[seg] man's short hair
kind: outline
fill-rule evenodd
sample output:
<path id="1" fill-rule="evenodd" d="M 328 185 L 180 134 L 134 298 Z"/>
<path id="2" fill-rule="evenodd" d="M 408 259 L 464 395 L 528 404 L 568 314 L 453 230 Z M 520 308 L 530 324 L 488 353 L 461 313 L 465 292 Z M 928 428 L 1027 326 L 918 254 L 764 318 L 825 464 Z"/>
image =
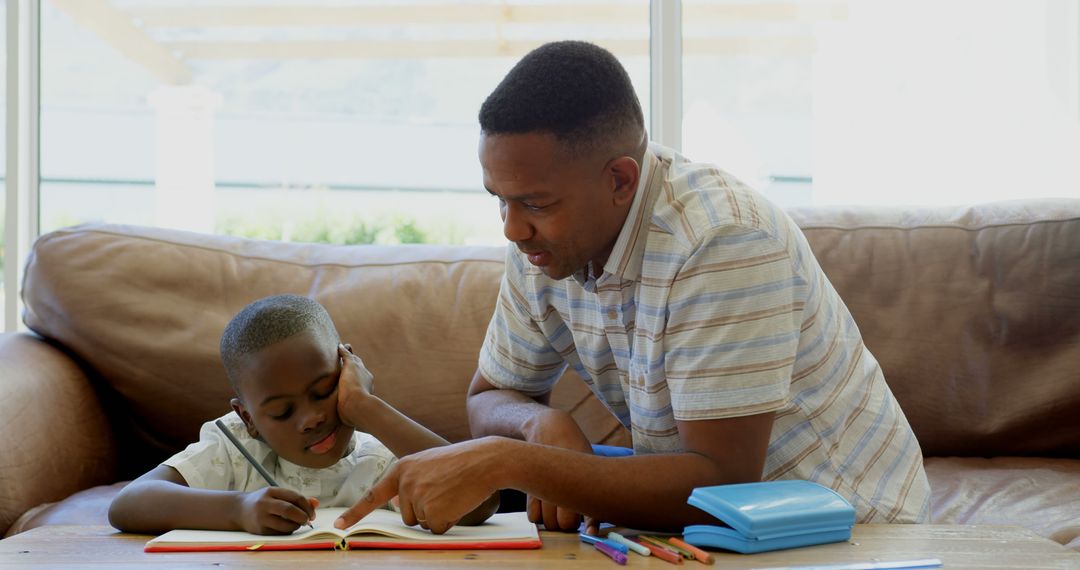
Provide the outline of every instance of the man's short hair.
<path id="1" fill-rule="evenodd" d="M 479 117 L 481 129 L 485 135 L 520 134 L 535 132 L 549 132 L 572 154 L 590 154 L 597 151 L 627 152 L 635 150 L 644 138 L 644 123 L 641 107 L 627 72 L 612 53 L 596 45 L 580 41 L 561 41 L 542 45 L 529 53 L 514 66 L 481 106 Z"/>
<path id="2" fill-rule="evenodd" d="M 239 397 L 238 372 L 241 362 L 250 355 L 266 347 L 306 331 L 328 334 L 336 340 L 338 335 L 330 316 L 322 305 L 313 299 L 297 295 L 286 294 L 263 298 L 244 307 L 226 326 L 220 342 L 221 359 L 232 387 Z"/>

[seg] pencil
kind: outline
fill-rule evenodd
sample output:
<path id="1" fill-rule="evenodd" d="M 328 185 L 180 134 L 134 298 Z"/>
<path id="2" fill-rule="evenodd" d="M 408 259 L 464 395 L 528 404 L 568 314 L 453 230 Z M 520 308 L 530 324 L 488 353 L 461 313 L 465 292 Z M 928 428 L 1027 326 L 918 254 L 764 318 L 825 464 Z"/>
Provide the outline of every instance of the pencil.
<path id="1" fill-rule="evenodd" d="M 246 459 L 258 472 L 270 486 L 279 486 L 268 471 L 258 462 L 254 458 L 224 424 L 219 418 L 215 423 L 217 426 Z"/>
<path id="2" fill-rule="evenodd" d="M 693 560 L 695 558 L 694 554 L 689 551 L 676 546 L 661 538 L 647 535 L 639 535 L 639 539 L 644 543 L 650 543 L 657 547 L 666 549 L 689 560 Z"/>
<path id="3" fill-rule="evenodd" d="M 254 458 L 224 424 L 219 418 L 215 423 L 218 428 L 222 432 L 264 479 L 269 486 L 275 487 L 279 486 L 269 472 L 258 462 Z M 313 525 L 310 521 L 304 525 L 314 529 Z"/>

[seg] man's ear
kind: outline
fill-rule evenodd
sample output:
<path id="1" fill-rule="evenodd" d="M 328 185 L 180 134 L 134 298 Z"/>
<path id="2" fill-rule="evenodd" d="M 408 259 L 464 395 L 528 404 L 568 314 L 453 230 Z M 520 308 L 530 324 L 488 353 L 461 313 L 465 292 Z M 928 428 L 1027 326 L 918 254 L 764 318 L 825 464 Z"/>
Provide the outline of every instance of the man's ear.
<path id="1" fill-rule="evenodd" d="M 244 423 L 250 436 L 254 438 L 258 438 L 258 432 L 254 424 L 250 415 L 239 398 L 231 398 L 230 403 L 233 410 L 240 416 Z"/>
<path id="2" fill-rule="evenodd" d="M 612 198 L 615 204 L 621 206 L 627 205 L 632 202 L 637 189 L 640 173 L 640 166 L 636 160 L 628 156 L 622 156 L 608 161 L 607 170 L 611 177 L 612 191 Z"/>

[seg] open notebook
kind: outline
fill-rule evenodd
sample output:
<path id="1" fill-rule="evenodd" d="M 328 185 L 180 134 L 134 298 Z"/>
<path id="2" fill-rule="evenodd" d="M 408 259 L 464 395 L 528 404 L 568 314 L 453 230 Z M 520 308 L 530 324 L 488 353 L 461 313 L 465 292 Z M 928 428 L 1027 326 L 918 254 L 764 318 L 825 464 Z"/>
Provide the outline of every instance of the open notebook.
<path id="1" fill-rule="evenodd" d="M 375 511 L 348 529 L 340 530 L 333 527 L 334 521 L 346 508 L 325 508 L 317 510 L 313 528 L 302 527 L 289 536 L 267 536 L 234 531 L 172 530 L 149 541 L 143 550 L 150 552 L 257 550 L 347 549 L 352 548 L 421 549 L 520 549 L 539 548 L 541 544 L 536 525 L 528 520 L 525 512 L 495 514 L 480 526 L 455 526 L 443 535 L 436 535 L 419 527 L 410 527 L 403 524 L 398 513 L 380 509 Z"/>

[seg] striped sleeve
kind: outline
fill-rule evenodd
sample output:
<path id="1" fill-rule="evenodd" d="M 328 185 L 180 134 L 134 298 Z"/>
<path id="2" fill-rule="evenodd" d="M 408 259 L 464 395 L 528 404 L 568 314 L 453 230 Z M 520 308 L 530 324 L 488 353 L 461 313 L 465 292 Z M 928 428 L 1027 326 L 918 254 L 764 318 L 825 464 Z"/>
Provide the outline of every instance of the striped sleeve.
<path id="1" fill-rule="evenodd" d="M 532 316 L 523 283 L 523 261 L 509 249 L 498 299 L 479 357 L 479 369 L 484 378 L 497 387 L 516 390 L 530 396 L 539 396 L 551 390 L 566 368 L 566 363 L 544 335 Z"/>
<path id="2" fill-rule="evenodd" d="M 759 229 L 726 227 L 707 237 L 689 254 L 674 278 L 668 300 L 668 319 L 664 333 L 664 363 L 674 416 L 677 420 L 700 420 L 744 416 L 778 410 L 787 403 L 790 380 L 799 341 L 801 315 L 806 288 L 804 280 L 796 274 L 784 244 Z"/>

